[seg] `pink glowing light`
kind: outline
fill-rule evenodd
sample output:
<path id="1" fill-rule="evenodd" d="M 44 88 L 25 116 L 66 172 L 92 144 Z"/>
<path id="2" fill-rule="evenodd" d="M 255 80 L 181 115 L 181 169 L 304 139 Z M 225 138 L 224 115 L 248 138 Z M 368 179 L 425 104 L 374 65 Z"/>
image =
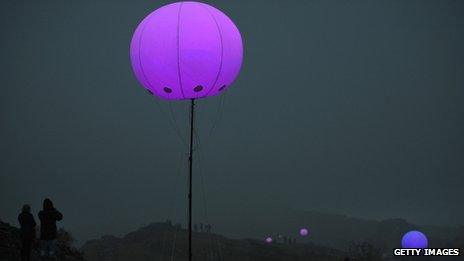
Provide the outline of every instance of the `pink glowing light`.
<path id="1" fill-rule="evenodd" d="M 299 232 L 301 236 L 307 236 L 309 233 L 308 229 L 304 228 L 300 229 L 300 232 Z"/>

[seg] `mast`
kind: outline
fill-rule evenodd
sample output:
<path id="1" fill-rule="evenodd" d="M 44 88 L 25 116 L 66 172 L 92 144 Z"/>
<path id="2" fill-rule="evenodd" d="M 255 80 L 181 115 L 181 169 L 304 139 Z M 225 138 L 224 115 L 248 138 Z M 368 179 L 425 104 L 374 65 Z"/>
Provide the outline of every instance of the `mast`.
<path id="1" fill-rule="evenodd" d="M 188 258 L 189 261 L 192 261 L 192 176 L 193 154 L 194 122 L 194 108 L 195 104 L 194 99 L 191 99 L 190 114 L 190 138 L 189 159 L 189 191 L 188 196 L 189 206 L 188 213 L 189 217 L 188 228 L 188 243 L 189 247 Z"/>

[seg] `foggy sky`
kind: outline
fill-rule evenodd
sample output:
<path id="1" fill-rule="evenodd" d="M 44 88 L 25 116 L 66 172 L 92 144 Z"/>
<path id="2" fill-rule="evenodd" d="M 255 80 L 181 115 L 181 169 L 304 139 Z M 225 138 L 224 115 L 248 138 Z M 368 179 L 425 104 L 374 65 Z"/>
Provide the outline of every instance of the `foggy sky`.
<path id="1" fill-rule="evenodd" d="M 224 1 L 208 1 L 232 17 L 242 34 L 245 50 L 243 67 L 237 80 L 224 96 L 198 101 L 197 123 L 200 142 L 196 151 L 194 192 L 197 220 L 216 213 L 241 214 L 234 209 L 275 208 L 292 208 L 324 211 L 377 219 L 400 217 L 419 224 L 457 225 L 464 219 L 463 198 L 464 172 L 464 102 L 464 1 L 296 1 Z M 147 14 L 169 1 L 0 1 L 1 49 L 0 70 L 1 84 L 0 105 L 0 219 L 17 225 L 16 217 L 23 203 L 30 203 L 36 214 L 44 197 L 52 198 L 65 217 L 61 225 L 70 230 L 82 241 L 108 233 L 124 233 L 151 222 L 169 219 L 185 221 L 187 149 L 179 137 L 187 138 L 187 102 L 165 102 L 147 94 L 134 77 L 129 61 L 129 45 L 134 28 Z"/>

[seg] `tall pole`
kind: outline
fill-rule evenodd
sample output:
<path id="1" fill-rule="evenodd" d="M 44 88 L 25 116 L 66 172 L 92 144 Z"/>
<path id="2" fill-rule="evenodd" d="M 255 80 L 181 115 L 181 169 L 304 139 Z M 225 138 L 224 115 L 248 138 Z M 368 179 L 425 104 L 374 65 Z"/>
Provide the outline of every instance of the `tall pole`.
<path id="1" fill-rule="evenodd" d="M 188 196 L 189 206 L 189 221 L 188 228 L 189 232 L 188 239 L 189 248 L 188 259 L 190 261 L 192 261 L 192 171 L 193 157 L 193 153 L 194 123 L 194 105 L 195 107 L 194 99 L 191 99 L 190 116 L 190 138 L 189 159 L 189 192 Z"/>

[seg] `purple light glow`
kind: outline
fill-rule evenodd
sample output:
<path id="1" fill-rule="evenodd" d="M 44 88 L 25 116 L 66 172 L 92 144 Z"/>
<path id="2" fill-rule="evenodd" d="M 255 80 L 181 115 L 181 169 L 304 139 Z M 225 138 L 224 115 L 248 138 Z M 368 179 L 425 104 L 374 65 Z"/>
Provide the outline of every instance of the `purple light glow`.
<path id="1" fill-rule="evenodd" d="M 154 94 L 163 99 L 174 100 L 200 98 L 217 95 L 232 84 L 240 71 L 243 55 L 242 39 L 239 31 L 231 19 L 219 10 L 207 4 L 196 2 L 178 2 L 161 7 L 150 14 L 137 26 L 131 42 L 130 54 L 133 70 L 139 82 Z"/>
<path id="2" fill-rule="evenodd" d="M 272 237 L 266 237 L 265 242 L 268 243 L 272 243 L 273 241 Z"/>
<path id="3" fill-rule="evenodd" d="M 300 229 L 300 235 L 303 236 L 307 236 L 309 233 L 308 229 L 304 228 Z"/>
<path id="4" fill-rule="evenodd" d="M 428 241 L 426 236 L 422 232 L 416 231 L 410 231 L 403 236 L 402 239 L 401 244 L 402 242 L 402 248 L 419 248 L 424 249 L 422 248 L 427 248 L 428 244 Z"/>

